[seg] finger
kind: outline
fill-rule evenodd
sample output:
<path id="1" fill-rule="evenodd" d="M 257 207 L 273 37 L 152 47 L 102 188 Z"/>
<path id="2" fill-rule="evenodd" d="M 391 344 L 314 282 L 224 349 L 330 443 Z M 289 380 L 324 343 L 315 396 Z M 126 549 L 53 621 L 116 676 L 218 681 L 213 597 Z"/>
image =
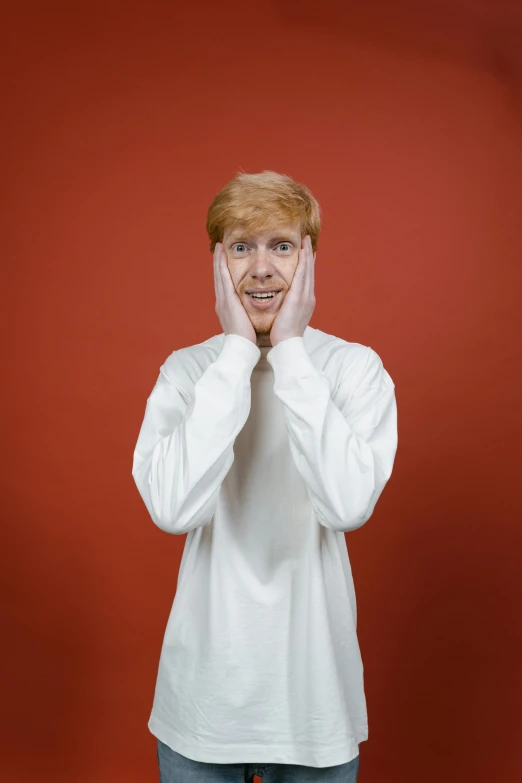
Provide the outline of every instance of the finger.
<path id="1" fill-rule="evenodd" d="M 234 286 L 232 280 L 228 266 L 226 252 L 222 250 L 220 263 L 219 268 L 220 279 L 224 295 L 229 296 L 235 292 Z"/>
<path id="2" fill-rule="evenodd" d="M 217 299 L 219 296 L 218 276 L 217 267 L 218 262 L 219 248 L 218 243 L 217 242 L 214 249 L 213 258 L 213 272 L 215 293 Z"/>
<path id="3" fill-rule="evenodd" d="M 308 234 L 307 241 L 307 255 L 308 259 L 307 266 L 306 294 L 308 296 L 313 296 L 314 294 L 315 260 L 312 245 L 311 238 Z"/>
<path id="4" fill-rule="evenodd" d="M 229 267 L 228 268 L 227 256 L 224 250 L 222 252 L 222 260 L 220 268 L 221 272 L 221 280 L 223 287 L 224 296 L 229 300 L 236 298 L 240 301 L 240 297 L 235 287 Z"/>
<path id="5" fill-rule="evenodd" d="M 298 255 L 298 262 L 291 285 L 298 293 L 302 293 L 305 289 L 307 277 L 307 269 L 308 263 L 307 256 L 306 243 L 303 238 L 302 247 Z"/>
<path id="6" fill-rule="evenodd" d="M 217 243 L 215 248 L 214 257 L 214 276 L 215 282 L 216 294 L 219 299 L 224 299 L 224 289 L 221 272 L 221 259 L 223 252 L 221 243 Z"/>
<path id="7" fill-rule="evenodd" d="M 310 286 L 310 261 L 308 240 L 308 236 L 305 236 L 303 243 L 302 273 L 303 274 L 301 291 L 303 296 L 309 295 L 308 294 Z"/>

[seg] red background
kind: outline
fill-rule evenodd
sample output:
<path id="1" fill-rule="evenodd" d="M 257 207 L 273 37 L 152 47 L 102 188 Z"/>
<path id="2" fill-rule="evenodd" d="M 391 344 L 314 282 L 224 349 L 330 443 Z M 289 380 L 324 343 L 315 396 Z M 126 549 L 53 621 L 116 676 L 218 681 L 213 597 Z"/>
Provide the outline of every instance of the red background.
<path id="1" fill-rule="evenodd" d="M 154 739 L 147 729 L 159 656 L 185 537 L 168 536 L 153 525 L 131 478 L 132 455 L 149 394 L 164 360 L 174 350 L 222 332 L 214 311 L 212 263 L 204 227 L 207 206 L 217 191 L 238 171 L 280 170 L 307 184 L 321 203 L 325 218 L 316 264 L 317 306 L 310 325 L 376 349 L 397 386 L 399 445 L 393 475 L 370 522 L 347 537 L 354 574 L 369 716 L 369 741 L 361 745 L 360 783 L 516 782 L 522 776 L 520 680 L 521 416 L 522 14 L 521 2 L 350 2 L 289 0 L 257 3 L 4 3 L 2 35 L 4 97 L 3 316 L 4 562 L 2 780 L 126 783 L 158 780 Z"/>

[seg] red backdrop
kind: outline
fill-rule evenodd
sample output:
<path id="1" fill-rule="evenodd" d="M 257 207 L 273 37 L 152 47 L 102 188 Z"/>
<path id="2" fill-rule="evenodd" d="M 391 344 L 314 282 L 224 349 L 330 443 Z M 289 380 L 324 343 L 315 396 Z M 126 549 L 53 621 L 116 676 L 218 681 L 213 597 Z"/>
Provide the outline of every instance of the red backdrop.
<path id="1" fill-rule="evenodd" d="M 154 740 L 147 727 L 163 634 L 172 601 L 185 537 L 168 536 L 152 524 L 131 477 L 132 456 L 145 406 L 163 360 L 174 350 L 221 332 L 214 310 L 212 261 L 204 228 L 207 205 L 221 186 L 239 170 L 276 169 L 308 184 L 322 205 L 325 220 L 316 263 L 317 306 L 310 325 L 377 349 L 397 386 L 399 441 L 394 473 L 369 523 L 347 537 L 358 598 L 358 622 L 369 714 L 369 741 L 361 745 L 360 783 L 516 782 L 522 774 L 520 701 L 516 686 L 520 671 L 521 423 L 520 221 L 522 213 L 522 50 L 517 47 L 522 27 L 519 2 L 310 2 L 258 2 L 254 4 L 147 2 L 10 3 L 3 19 L 4 142 L 3 321 L 4 534 L 4 671 L 1 777 L 11 782 L 139 783 L 158 780 Z"/>

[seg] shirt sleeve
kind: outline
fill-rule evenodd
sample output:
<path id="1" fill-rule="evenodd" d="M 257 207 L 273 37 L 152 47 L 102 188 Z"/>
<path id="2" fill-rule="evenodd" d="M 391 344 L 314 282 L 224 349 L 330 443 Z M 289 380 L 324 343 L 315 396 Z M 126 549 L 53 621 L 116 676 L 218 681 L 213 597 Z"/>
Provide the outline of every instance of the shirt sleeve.
<path id="1" fill-rule="evenodd" d="M 194 528 L 210 524 L 215 511 L 219 489 L 234 460 L 233 443 L 248 418 L 251 404 L 251 373 L 261 354 L 259 347 L 240 335 L 230 334 L 225 336 L 222 349 L 216 361 L 210 364 L 195 384 L 192 400 L 180 386 L 176 378 L 167 375 L 165 364 L 161 367 L 158 379 L 146 403 L 145 414 L 134 452 L 132 474 L 139 492 L 154 523 L 163 530 L 172 534 L 183 534 Z"/>
<path id="2" fill-rule="evenodd" d="M 391 475 L 398 443 L 395 386 L 377 353 L 369 346 L 363 361 L 361 376 L 354 391 L 354 380 L 348 372 L 342 379 L 332 401 L 328 376 L 315 367 L 306 350 L 302 336 L 281 341 L 268 352 L 267 359 L 274 369 L 274 392 L 283 403 L 291 450 L 296 466 L 305 482 L 310 499 L 318 520 L 324 527 L 343 532 L 353 530 L 363 525 L 371 516 L 378 499 Z"/>

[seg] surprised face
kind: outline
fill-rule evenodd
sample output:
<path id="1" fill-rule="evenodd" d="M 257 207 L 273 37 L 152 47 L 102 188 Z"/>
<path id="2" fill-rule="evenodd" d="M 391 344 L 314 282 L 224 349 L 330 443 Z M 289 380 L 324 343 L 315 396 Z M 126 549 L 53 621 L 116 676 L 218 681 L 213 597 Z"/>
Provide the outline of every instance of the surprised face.
<path id="1" fill-rule="evenodd" d="M 236 291 L 246 311 L 257 334 L 269 334 L 278 311 L 291 284 L 299 259 L 302 239 L 300 226 L 295 224 L 276 225 L 268 231 L 253 233 L 244 231 L 240 225 L 224 231 L 223 244 L 227 258 L 228 268 Z"/>

